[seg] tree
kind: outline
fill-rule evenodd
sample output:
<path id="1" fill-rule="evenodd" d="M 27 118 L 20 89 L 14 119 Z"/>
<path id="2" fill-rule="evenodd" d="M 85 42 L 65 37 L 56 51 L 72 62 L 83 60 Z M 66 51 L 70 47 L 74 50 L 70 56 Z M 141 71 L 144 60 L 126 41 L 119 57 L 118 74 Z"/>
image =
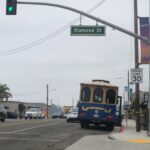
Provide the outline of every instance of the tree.
<path id="1" fill-rule="evenodd" d="M 24 115 L 26 108 L 26 107 L 23 103 L 19 103 L 18 107 L 19 111 L 19 118 L 22 119 Z"/>
<path id="2" fill-rule="evenodd" d="M 12 97 L 12 93 L 11 95 L 10 90 L 6 84 L 0 84 L 0 100 L 3 101 L 5 97 L 7 101 L 9 97 Z"/>

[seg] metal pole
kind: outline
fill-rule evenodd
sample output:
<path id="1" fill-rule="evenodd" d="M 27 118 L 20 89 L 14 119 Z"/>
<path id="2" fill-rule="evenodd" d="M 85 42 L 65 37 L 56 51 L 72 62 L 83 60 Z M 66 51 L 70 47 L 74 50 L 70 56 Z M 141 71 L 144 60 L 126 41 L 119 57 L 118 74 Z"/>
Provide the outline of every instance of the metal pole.
<path id="1" fill-rule="evenodd" d="M 128 72 L 128 82 L 127 80 L 128 86 L 128 102 L 130 102 L 130 92 L 129 79 L 129 69 Z"/>
<path id="2" fill-rule="evenodd" d="M 61 8 L 75 12 L 81 15 L 86 16 L 86 17 L 96 21 L 104 24 L 117 30 L 124 33 L 136 38 L 141 40 L 150 45 L 150 40 L 149 42 L 148 38 L 143 37 L 137 34 L 127 30 L 111 23 L 101 19 L 97 17 L 91 15 L 82 11 L 66 6 L 52 3 L 36 2 L 29 2 L 17 1 L 17 4 L 21 4 L 34 5 L 38 5 L 51 6 Z"/>
<path id="3" fill-rule="evenodd" d="M 149 54 L 149 93 L 148 106 L 148 117 L 149 115 L 148 120 L 148 134 L 150 137 L 150 51 Z M 150 18 L 149 21 L 150 23 Z M 149 31 L 150 33 L 150 28 Z"/>
<path id="4" fill-rule="evenodd" d="M 148 108 L 149 111 L 148 116 L 149 116 L 148 119 L 148 136 L 150 136 L 150 48 L 149 50 L 149 95 Z M 150 40 L 150 0 L 149 1 L 149 42 Z M 149 45 L 149 47 L 150 47 L 150 46 Z"/>
<path id="5" fill-rule="evenodd" d="M 48 117 L 49 115 L 49 111 L 48 110 L 49 110 L 48 106 L 49 94 L 48 96 L 49 92 L 49 88 L 47 83 L 46 87 L 47 91 L 47 119 L 50 117 Z"/>
<path id="6" fill-rule="evenodd" d="M 136 131 L 139 132 L 140 132 L 141 128 L 140 130 L 140 106 L 139 91 L 139 83 L 136 83 L 135 86 L 135 91 L 136 97 L 135 95 L 136 103 Z M 138 12 L 137 8 L 138 10 L 137 6 L 138 8 L 137 4 L 137 0 L 134 0 L 134 33 L 137 34 L 138 34 Z M 139 68 L 139 62 L 138 47 L 138 39 L 136 38 L 134 38 L 134 42 L 135 46 L 134 44 L 135 48 L 134 46 L 135 50 L 135 68 Z"/>

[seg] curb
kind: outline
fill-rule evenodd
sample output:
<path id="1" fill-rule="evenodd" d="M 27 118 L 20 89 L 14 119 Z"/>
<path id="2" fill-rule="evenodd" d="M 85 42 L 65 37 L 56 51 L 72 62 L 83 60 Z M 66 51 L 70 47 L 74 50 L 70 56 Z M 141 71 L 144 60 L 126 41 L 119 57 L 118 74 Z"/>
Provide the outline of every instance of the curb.
<path id="1" fill-rule="evenodd" d="M 124 132 L 125 128 L 123 125 L 120 127 L 120 132 Z"/>
<path id="2" fill-rule="evenodd" d="M 119 133 L 124 132 L 125 128 L 123 125 L 118 129 L 119 128 L 117 128 L 110 133 L 110 135 L 108 135 L 108 138 L 112 140 L 116 140 L 113 136 L 113 135 L 115 132 Z"/>
<path id="3" fill-rule="evenodd" d="M 115 138 L 110 135 L 107 137 L 111 140 L 115 140 Z"/>

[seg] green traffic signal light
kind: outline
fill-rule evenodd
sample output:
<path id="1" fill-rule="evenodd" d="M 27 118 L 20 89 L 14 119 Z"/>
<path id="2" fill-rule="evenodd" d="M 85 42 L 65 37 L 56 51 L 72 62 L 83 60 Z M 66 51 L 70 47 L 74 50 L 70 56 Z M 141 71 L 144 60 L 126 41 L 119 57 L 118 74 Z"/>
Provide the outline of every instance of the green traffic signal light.
<path id="1" fill-rule="evenodd" d="M 9 12 L 12 12 L 13 11 L 13 7 L 11 6 L 9 6 L 8 9 Z"/>
<path id="2" fill-rule="evenodd" d="M 16 15 L 17 7 L 17 0 L 6 0 L 6 15 Z"/>

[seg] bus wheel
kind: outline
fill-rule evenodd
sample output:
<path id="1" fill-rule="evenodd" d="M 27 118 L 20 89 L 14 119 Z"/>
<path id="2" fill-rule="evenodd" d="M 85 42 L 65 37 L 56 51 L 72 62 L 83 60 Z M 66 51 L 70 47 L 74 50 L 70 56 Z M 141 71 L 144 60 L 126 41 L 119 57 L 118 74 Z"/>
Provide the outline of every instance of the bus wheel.
<path id="1" fill-rule="evenodd" d="M 84 124 L 80 123 L 81 128 L 84 128 Z"/>
<path id="2" fill-rule="evenodd" d="M 84 128 L 85 126 L 85 124 L 82 120 L 80 123 L 81 128 Z"/>
<path id="3" fill-rule="evenodd" d="M 89 128 L 89 124 L 87 123 L 85 123 L 85 128 Z"/>

